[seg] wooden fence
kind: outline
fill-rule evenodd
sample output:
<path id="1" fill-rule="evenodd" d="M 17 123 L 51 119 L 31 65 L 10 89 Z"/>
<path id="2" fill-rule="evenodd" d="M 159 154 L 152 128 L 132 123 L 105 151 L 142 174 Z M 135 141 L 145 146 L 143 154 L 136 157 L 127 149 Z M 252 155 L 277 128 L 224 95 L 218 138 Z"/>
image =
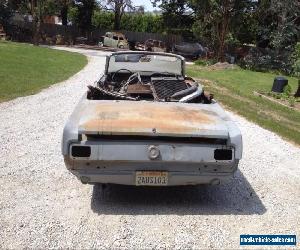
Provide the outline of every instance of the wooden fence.
<path id="1" fill-rule="evenodd" d="M 106 32 L 112 30 L 95 29 L 89 32 L 83 32 L 78 28 L 74 26 L 66 26 L 51 24 L 41 24 L 41 33 L 43 37 L 54 37 L 60 35 L 65 38 L 66 41 L 71 41 L 75 43 L 77 37 L 84 37 L 88 38 L 88 42 L 92 44 L 96 44 Z M 148 39 L 152 39 L 164 41 L 168 47 L 173 47 L 171 46 L 182 41 L 182 37 L 180 35 L 176 35 L 170 34 L 166 35 L 155 33 L 136 32 L 130 31 L 121 30 L 120 32 L 124 34 L 131 43 L 139 42 L 143 42 Z M 7 32 L 13 40 L 22 41 L 27 41 L 31 40 L 32 36 L 32 32 L 33 28 L 32 23 L 26 22 L 13 22 Z"/>

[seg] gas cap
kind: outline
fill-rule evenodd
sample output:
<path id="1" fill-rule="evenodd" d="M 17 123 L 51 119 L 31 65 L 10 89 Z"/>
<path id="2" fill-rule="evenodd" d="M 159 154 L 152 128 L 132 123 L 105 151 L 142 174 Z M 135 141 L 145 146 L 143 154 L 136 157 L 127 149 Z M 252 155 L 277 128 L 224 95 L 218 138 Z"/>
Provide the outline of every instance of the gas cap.
<path id="1" fill-rule="evenodd" d="M 154 160 L 158 158 L 159 158 L 160 154 L 160 151 L 158 147 L 157 146 L 151 145 L 150 147 L 149 145 L 148 151 L 148 155 L 149 159 Z"/>

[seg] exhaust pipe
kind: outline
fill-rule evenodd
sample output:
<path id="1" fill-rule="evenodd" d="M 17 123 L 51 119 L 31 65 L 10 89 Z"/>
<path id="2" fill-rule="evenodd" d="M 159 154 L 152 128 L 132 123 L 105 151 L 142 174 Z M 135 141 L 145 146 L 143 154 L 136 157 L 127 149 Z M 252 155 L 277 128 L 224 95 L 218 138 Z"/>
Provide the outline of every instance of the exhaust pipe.
<path id="1" fill-rule="evenodd" d="M 90 182 L 90 178 L 85 176 L 81 176 L 80 179 L 83 185 L 84 184 L 88 184 Z"/>

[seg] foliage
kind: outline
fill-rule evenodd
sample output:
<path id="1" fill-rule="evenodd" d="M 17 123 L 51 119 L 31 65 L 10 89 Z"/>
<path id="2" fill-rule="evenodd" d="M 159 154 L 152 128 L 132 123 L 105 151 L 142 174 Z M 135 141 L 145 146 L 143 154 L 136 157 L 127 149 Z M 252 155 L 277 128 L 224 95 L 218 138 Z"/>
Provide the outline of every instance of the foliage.
<path id="1" fill-rule="evenodd" d="M 288 101 L 290 106 L 293 107 L 294 107 L 296 102 L 296 98 L 292 96 L 288 99 Z"/>
<path id="2" fill-rule="evenodd" d="M 124 14 L 126 9 L 130 10 L 134 9 L 132 5 L 132 1 L 130 0 L 102 0 L 103 4 L 101 5 L 102 9 L 108 10 L 113 12 L 114 14 L 114 30 L 120 30 L 121 26 L 121 20 Z"/>
<path id="3" fill-rule="evenodd" d="M 292 93 L 292 89 L 290 85 L 288 84 L 284 87 L 283 92 L 283 94 L 287 96 L 290 96 Z"/>
<path id="4" fill-rule="evenodd" d="M 300 38 L 299 33 L 299 23 L 300 7 L 300 2 L 291 0 L 285 1 L 271 1 L 263 0 L 260 7 L 264 7 L 264 10 L 258 9 L 256 18 L 262 17 L 258 19 L 258 45 L 266 48 L 264 49 L 252 49 L 248 55 L 244 59 L 241 63 L 241 66 L 249 69 L 261 71 L 276 70 L 288 74 L 292 74 L 300 76 L 300 45 L 296 45 L 297 40 Z"/>
<path id="5" fill-rule="evenodd" d="M 10 5 L 10 1 L 6 0 L 5 1 L 1 1 L 0 4 L 0 24 L 2 24 L 5 29 L 8 23 L 9 18 L 12 16 L 12 9 Z"/>
<path id="6" fill-rule="evenodd" d="M 228 41 L 237 41 L 237 38 L 241 37 L 243 32 L 249 34 L 249 30 L 246 25 L 242 25 L 240 21 L 248 20 L 252 13 L 254 8 L 253 1 L 249 0 L 204 0 L 206 1 L 189 0 L 190 6 L 195 12 L 196 17 L 196 21 L 193 26 L 193 30 L 196 37 L 204 39 L 204 43 L 215 50 L 218 59 L 224 62 L 225 56 L 226 45 L 228 45 Z M 236 27 L 244 27 L 239 29 Z M 244 39 L 243 42 L 248 40 Z"/>
<path id="7" fill-rule="evenodd" d="M 294 107 L 296 102 L 297 102 L 297 98 L 293 96 L 292 86 L 289 84 L 285 86 L 282 93 L 280 93 L 269 91 L 266 94 L 271 97 L 275 99 L 279 99 L 288 102 L 291 107 Z"/>
<path id="8" fill-rule="evenodd" d="M 292 54 L 297 41 L 300 38 L 299 31 L 300 2 L 292 0 L 263 0 L 259 2 L 258 8 L 255 14 L 255 17 L 257 21 L 257 42 L 258 46 L 267 49 L 262 53 L 257 53 L 257 51 L 252 50 L 243 63 L 247 68 L 265 71 L 274 69 L 282 72 L 286 74 L 290 74 L 294 71 L 297 71 L 298 66 L 297 61 L 293 58 Z"/>
<path id="9" fill-rule="evenodd" d="M 77 14 L 74 21 L 78 26 L 80 28 L 84 31 L 88 31 L 91 30 L 92 26 L 92 19 L 93 13 L 96 7 L 96 0 L 75 0 L 74 3 L 74 4 L 77 9 Z"/>
<path id="10" fill-rule="evenodd" d="M 162 20 L 161 16 L 153 14 L 128 13 L 123 15 L 121 21 L 120 29 L 123 30 L 142 32 L 159 33 L 163 32 L 162 25 Z M 114 27 L 114 14 L 111 12 L 95 10 L 94 13 L 92 22 L 94 27 L 102 29 L 112 30 Z"/>
<path id="11" fill-rule="evenodd" d="M 292 63 L 290 59 L 290 53 L 287 51 L 282 51 L 282 53 L 278 54 L 274 49 L 266 48 L 265 49 L 259 48 L 251 48 L 247 56 L 244 57 L 239 63 L 241 67 L 248 69 L 262 72 L 273 71 L 281 72 L 288 75 L 292 73 Z"/>
<path id="12" fill-rule="evenodd" d="M 292 68 L 291 55 L 293 51 L 296 41 L 299 40 L 300 14 L 300 2 L 293 0 L 262 0 L 258 1 L 248 0 L 205 0 L 201 1 L 195 0 L 153 0 L 154 4 L 160 7 L 163 11 L 164 23 L 175 28 L 179 19 L 185 16 L 193 16 L 188 25 L 184 24 L 182 28 L 190 28 L 193 32 L 196 39 L 214 51 L 215 56 L 220 60 L 224 60 L 224 52 L 235 53 L 233 49 L 239 47 L 245 43 L 250 44 L 258 44 L 258 47 L 266 48 L 265 53 L 259 53 L 255 51 L 247 58 L 245 63 L 250 68 L 261 70 L 279 70 L 286 73 L 292 73 Z M 299 68 L 299 62 L 295 62 L 295 69 Z"/>
<path id="13" fill-rule="evenodd" d="M 226 37 L 225 42 L 227 49 L 227 51 L 231 51 L 232 50 L 233 52 L 234 48 L 236 48 L 242 46 L 242 42 L 236 37 L 234 33 L 230 32 L 229 32 Z"/>
<path id="14" fill-rule="evenodd" d="M 191 30 L 193 22 L 194 22 L 194 15 L 189 11 L 188 10 L 189 6 L 187 0 L 154 0 L 152 1 L 154 5 L 154 6 L 159 7 L 162 11 L 162 17 L 163 27 L 166 33 L 173 33 L 174 35 L 174 30 L 177 34 L 182 31 L 186 32 L 187 30 Z"/>
<path id="15" fill-rule="evenodd" d="M 9 7 L 11 12 L 18 12 L 25 15 L 30 15 L 32 18 L 32 25 L 33 29 L 32 33 L 33 37 L 33 44 L 38 45 L 41 36 L 40 31 L 41 24 L 42 24 L 46 15 L 52 15 L 56 13 L 57 1 L 51 0 L 12 0 L 10 1 L 9 2 Z"/>
<path id="16" fill-rule="evenodd" d="M 163 14 L 163 20 L 166 27 L 173 27 L 169 30 L 178 29 L 186 30 L 188 29 L 192 31 L 196 40 L 197 40 L 214 51 L 219 60 L 225 60 L 225 51 L 233 50 L 231 49 L 244 43 L 254 43 L 256 38 L 257 24 L 255 13 L 258 3 L 257 1 L 247 0 L 206 0 L 202 1 L 194 0 L 182 0 L 178 1 L 174 0 L 153 0 L 154 5 L 161 7 Z"/>
<path id="17" fill-rule="evenodd" d="M 114 24 L 114 14 L 111 12 L 104 11 L 100 10 L 95 10 L 92 19 L 92 23 L 94 27 L 101 29 L 113 30 Z"/>
<path id="18" fill-rule="evenodd" d="M 258 7 L 258 3 L 257 1 L 247 0 L 244 0 L 240 1 L 236 1 L 235 4 L 235 12 L 231 20 L 230 25 L 230 29 L 229 31 L 232 38 L 232 40 L 236 41 L 239 44 L 245 44 L 243 43 L 251 44 L 255 43 L 256 39 L 257 31 L 257 19 L 255 15 Z M 228 44 L 227 41 L 226 44 Z"/>
<path id="19" fill-rule="evenodd" d="M 41 19 L 37 21 L 43 21 L 43 17 L 47 15 L 52 15 L 56 14 L 58 3 L 57 1 L 51 0 L 34 0 L 36 1 L 28 0 L 13 0 L 12 2 L 11 0 L 11 5 L 12 11 L 16 11 L 22 13 L 20 14 L 29 15 L 36 15 L 36 19 Z"/>
<path id="20" fill-rule="evenodd" d="M 294 62 L 293 67 L 293 74 L 298 77 L 300 77 L 300 59 L 298 59 L 298 60 Z"/>
<path id="21" fill-rule="evenodd" d="M 278 1 L 272 0 L 270 8 L 271 13 L 273 13 L 274 17 L 274 22 L 277 28 L 270 34 L 271 42 L 271 46 L 276 50 L 280 50 L 293 49 L 293 47 L 297 41 L 297 35 L 299 39 L 299 25 L 295 24 L 300 14 L 300 1 L 290 0 Z"/>
<path id="22" fill-rule="evenodd" d="M 62 25 L 68 25 L 68 14 L 69 10 L 73 4 L 73 0 L 55 0 L 57 1 L 52 0 L 50 1 L 50 5 L 52 8 L 52 13 L 50 14 L 55 14 L 60 16 L 62 20 Z"/>
<path id="23" fill-rule="evenodd" d="M 51 85 L 64 80 L 67 79 L 85 66 L 88 60 L 82 55 L 75 53 L 68 52 L 33 46 L 18 43 L 6 42 L 0 42 L 0 92 L 0 101 L 4 101 L 21 96 L 33 94 Z"/>
<path id="24" fill-rule="evenodd" d="M 162 21 L 161 16 L 157 15 L 149 14 L 143 14 L 145 15 L 139 14 L 127 14 L 122 17 L 121 29 L 124 30 L 136 31 L 140 32 L 159 33 L 163 32 L 162 27 Z"/>
<path id="25" fill-rule="evenodd" d="M 285 86 L 288 87 L 287 90 L 282 93 L 278 93 L 270 91 L 268 93 L 267 91 L 267 95 L 275 99 L 280 99 L 285 101 L 288 102 L 291 107 L 294 107 L 297 100 L 292 94 L 292 90 L 290 85 Z"/>
<path id="26" fill-rule="evenodd" d="M 293 56 L 296 60 L 299 59 L 300 59 L 300 42 L 298 42 L 295 46 L 295 47 L 294 51 Z"/>
<path id="27" fill-rule="evenodd" d="M 292 58 L 294 62 L 293 65 L 293 74 L 298 77 L 300 77 L 300 42 L 298 42 L 295 47 L 294 54 L 293 52 Z"/>
<path id="28" fill-rule="evenodd" d="M 67 16 L 68 16 L 68 20 L 73 24 L 71 25 L 76 25 L 78 26 L 77 22 L 78 20 L 78 14 L 79 16 L 78 8 L 75 6 L 70 6 L 70 8 L 69 8 Z M 93 16 L 94 18 L 94 15 Z M 92 22 L 93 24 L 93 21 Z"/>

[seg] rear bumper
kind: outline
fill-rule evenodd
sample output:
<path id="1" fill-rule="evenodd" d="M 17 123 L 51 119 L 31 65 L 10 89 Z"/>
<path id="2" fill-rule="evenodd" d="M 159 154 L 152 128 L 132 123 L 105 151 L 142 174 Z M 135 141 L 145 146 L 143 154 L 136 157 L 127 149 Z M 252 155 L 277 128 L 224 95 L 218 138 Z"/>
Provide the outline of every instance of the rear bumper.
<path id="1" fill-rule="evenodd" d="M 219 174 L 207 173 L 185 172 L 168 172 L 168 186 L 186 185 L 190 185 L 207 184 L 214 185 L 223 184 L 229 181 L 233 175 L 233 173 L 217 173 Z M 77 171 L 72 170 L 71 172 L 84 184 L 91 183 L 115 184 L 128 185 L 135 185 L 135 171 L 130 171 L 114 172 L 110 171 L 99 173 L 95 172 Z"/>
<path id="2" fill-rule="evenodd" d="M 84 183 L 121 184 L 126 185 L 136 185 L 136 172 L 143 171 L 156 171 L 167 172 L 168 178 L 168 186 L 185 185 L 210 184 L 218 184 L 223 183 L 229 180 L 237 169 L 239 161 L 235 156 L 235 152 L 234 148 L 222 145 L 214 144 L 186 144 L 158 142 L 138 141 L 112 141 L 114 140 L 105 141 L 102 137 L 102 141 L 86 141 L 79 144 L 75 143 L 71 145 L 69 155 L 64 155 L 66 167 L 80 180 Z M 90 153 L 88 157 L 78 157 L 73 155 L 73 149 L 78 145 L 88 146 Z M 221 149 L 229 149 L 231 155 L 231 159 L 221 160 L 215 155 L 215 151 Z M 158 149 L 159 154 L 153 159 L 151 158 L 153 154 L 152 148 Z"/>
<path id="3" fill-rule="evenodd" d="M 185 185 L 211 184 L 213 185 L 225 183 L 231 179 L 238 168 L 239 160 L 235 160 L 230 163 L 208 163 L 204 162 L 198 163 L 184 163 L 184 164 L 176 162 L 170 163 L 149 163 L 141 162 L 143 163 L 131 162 L 103 162 L 97 161 L 88 163 L 85 161 L 75 162 L 68 157 L 65 157 L 65 163 L 68 170 L 78 178 L 83 184 L 90 183 L 117 184 L 126 185 L 136 185 L 136 171 L 162 171 L 168 173 L 168 186 Z"/>

